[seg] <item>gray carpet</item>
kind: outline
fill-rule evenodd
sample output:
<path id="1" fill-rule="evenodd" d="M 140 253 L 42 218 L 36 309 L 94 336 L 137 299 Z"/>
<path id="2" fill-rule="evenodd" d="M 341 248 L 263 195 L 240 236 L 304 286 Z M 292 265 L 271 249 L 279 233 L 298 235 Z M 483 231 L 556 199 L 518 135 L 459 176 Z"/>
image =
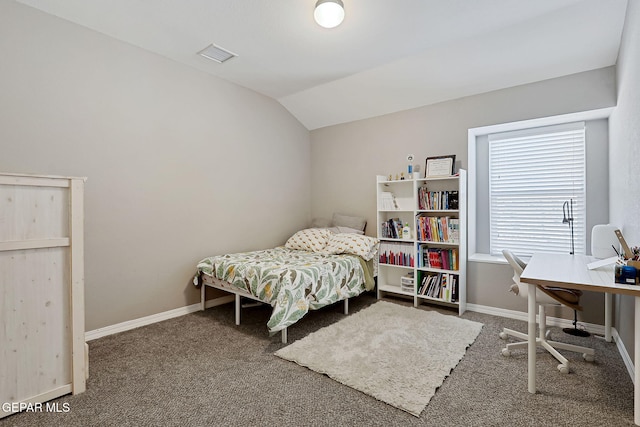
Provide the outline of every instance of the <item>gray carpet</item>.
<path id="1" fill-rule="evenodd" d="M 280 335 L 269 337 L 264 327 L 271 311 L 269 306 L 243 309 L 243 324 L 235 327 L 232 303 L 90 342 L 90 376 L 87 392 L 76 396 L 66 396 L 56 400 L 60 404 L 69 403 L 69 413 L 21 413 L 0 420 L 0 426 L 228 426 L 264 425 L 291 426 L 358 425 L 499 426 L 633 426 L 633 385 L 615 345 L 594 337 L 580 338 L 568 336 L 552 327 L 552 338 L 593 346 L 596 350 L 596 363 L 583 362 L 580 355 L 565 353 L 573 365 L 570 375 L 562 375 L 556 369 L 557 363 L 547 353 L 538 352 L 538 394 L 527 393 L 526 356 L 524 350 L 507 359 L 499 355 L 504 342 L 497 337 L 502 326 L 526 331 L 526 323 L 467 311 L 463 317 L 485 324 L 479 336 L 418 418 L 307 369 L 276 357 L 273 353 L 281 347 Z M 288 330 L 290 343 L 344 317 L 339 304 L 310 314 Z M 365 294 L 349 302 L 352 313 L 376 301 L 372 294 Z"/>

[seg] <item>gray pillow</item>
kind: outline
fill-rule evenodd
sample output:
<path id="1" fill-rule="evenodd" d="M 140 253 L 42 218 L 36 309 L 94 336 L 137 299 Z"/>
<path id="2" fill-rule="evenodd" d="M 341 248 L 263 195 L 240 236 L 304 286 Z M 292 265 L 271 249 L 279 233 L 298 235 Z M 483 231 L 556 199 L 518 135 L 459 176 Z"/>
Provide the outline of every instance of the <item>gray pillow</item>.
<path id="1" fill-rule="evenodd" d="M 364 231 L 366 224 L 366 219 L 363 217 L 351 216 L 335 213 L 334 212 L 332 220 L 332 226 L 345 227 L 353 228 L 354 229 Z"/>
<path id="2" fill-rule="evenodd" d="M 328 227 L 327 229 L 334 233 L 338 234 L 341 233 L 349 233 L 353 234 L 362 235 L 364 234 L 364 231 L 348 227 L 340 226 L 336 226 L 334 227 Z"/>
<path id="3" fill-rule="evenodd" d="M 327 228 L 331 226 L 331 220 L 323 218 L 313 218 L 311 225 L 311 228 Z"/>

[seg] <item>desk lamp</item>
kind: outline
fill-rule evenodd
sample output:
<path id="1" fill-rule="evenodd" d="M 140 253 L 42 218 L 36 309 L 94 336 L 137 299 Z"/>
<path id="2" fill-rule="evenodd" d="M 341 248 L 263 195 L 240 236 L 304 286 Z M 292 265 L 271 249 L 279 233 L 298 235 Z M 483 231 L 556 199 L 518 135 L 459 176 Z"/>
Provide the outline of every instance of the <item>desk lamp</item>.
<path id="1" fill-rule="evenodd" d="M 571 241 L 570 255 L 575 253 L 574 243 L 573 208 L 573 199 L 568 200 L 570 201 L 565 201 L 563 205 L 563 223 L 568 223 L 570 230 L 570 243 Z M 577 312 L 578 311 L 574 310 L 574 315 L 573 328 L 563 328 L 563 332 L 574 336 L 587 337 L 591 334 L 585 330 L 581 330 L 577 328 Z"/>
<path id="2" fill-rule="evenodd" d="M 573 220 L 574 222 L 573 213 L 573 201 L 571 198 L 569 201 L 565 201 L 563 205 L 563 224 L 568 223 L 570 230 L 570 237 L 571 247 L 570 254 L 574 254 L 574 231 Z"/>

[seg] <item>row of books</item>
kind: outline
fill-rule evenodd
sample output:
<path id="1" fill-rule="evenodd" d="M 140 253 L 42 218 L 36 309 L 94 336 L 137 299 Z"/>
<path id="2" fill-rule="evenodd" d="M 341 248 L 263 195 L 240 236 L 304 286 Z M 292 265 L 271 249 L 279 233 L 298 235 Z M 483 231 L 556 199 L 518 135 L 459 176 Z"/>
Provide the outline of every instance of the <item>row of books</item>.
<path id="1" fill-rule="evenodd" d="M 416 237 L 421 241 L 440 242 L 453 243 L 457 244 L 459 241 L 459 218 L 441 217 L 436 217 L 420 215 L 416 217 Z"/>
<path id="2" fill-rule="evenodd" d="M 423 186 L 418 189 L 418 208 L 421 210 L 458 210 L 458 191 L 428 191 L 426 186 Z"/>
<path id="3" fill-rule="evenodd" d="M 381 223 L 381 238 L 403 238 L 403 225 L 399 218 L 393 218 Z"/>
<path id="4" fill-rule="evenodd" d="M 379 248 L 379 264 L 387 264 L 413 267 L 415 263 L 413 245 L 412 243 L 403 243 L 381 242 Z"/>
<path id="5" fill-rule="evenodd" d="M 419 245 L 418 250 L 418 267 L 424 267 L 448 270 L 459 270 L 458 259 L 458 249 L 456 248 L 449 249 L 431 248 L 426 245 Z"/>
<path id="6" fill-rule="evenodd" d="M 418 295 L 421 295 L 440 299 L 447 302 L 454 302 L 458 301 L 458 275 L 447 273 L 439 273 L 437 274 L 429 274 L 424 276 L 419 289 L 418 290 Z"/>

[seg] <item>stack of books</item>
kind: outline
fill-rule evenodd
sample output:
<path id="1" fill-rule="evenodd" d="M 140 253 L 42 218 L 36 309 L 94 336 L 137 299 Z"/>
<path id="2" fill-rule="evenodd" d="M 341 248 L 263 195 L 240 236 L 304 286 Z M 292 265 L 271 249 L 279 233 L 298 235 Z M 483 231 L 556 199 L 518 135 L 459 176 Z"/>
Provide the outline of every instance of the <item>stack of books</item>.
<path id="1" fill-rule="evenodd" d="M 397 202 L 395 196 L 392 192 L 380 192 L 380 203 L 379 210 L 397 210 L 398 208 Z"/>

